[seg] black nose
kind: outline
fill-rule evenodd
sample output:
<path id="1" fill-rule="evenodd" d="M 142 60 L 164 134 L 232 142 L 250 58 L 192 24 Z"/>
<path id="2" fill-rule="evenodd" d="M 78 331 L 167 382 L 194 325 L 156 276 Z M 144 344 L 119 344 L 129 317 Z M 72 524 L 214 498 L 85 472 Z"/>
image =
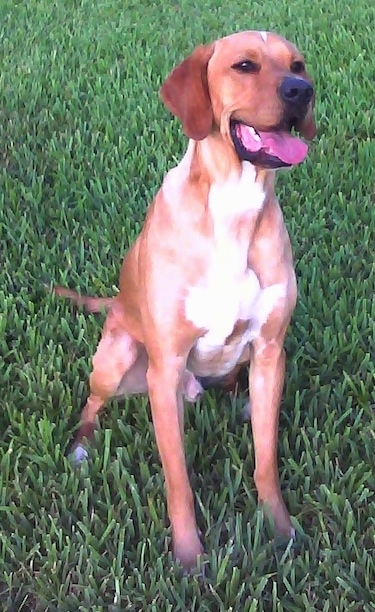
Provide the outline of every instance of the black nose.
<path id="1" fill-rule="evenodd" d="M 312 99 L 314 91 L 312 86 L 309 82 L 302 78 L 292 77 L 285 77 L 282 82 L 280 88 L 280 94 L 283 101 L 299 106 L 306 106 Z"/>

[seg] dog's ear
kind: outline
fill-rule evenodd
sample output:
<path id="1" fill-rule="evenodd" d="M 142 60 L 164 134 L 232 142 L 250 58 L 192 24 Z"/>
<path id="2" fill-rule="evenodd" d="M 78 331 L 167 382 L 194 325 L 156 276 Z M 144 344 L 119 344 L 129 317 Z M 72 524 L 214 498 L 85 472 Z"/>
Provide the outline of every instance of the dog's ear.
<path id="1" fill-rule="evenodd" d="M 193 53 L 171 72 L 160 89 L 161 98 L 166 106 L 181 122 L 186 136 L 195 140 L 204 140 L 212 129 L 213 115 L 207 80 L 207 67 L 214 50 L 214 45 L 201 45 Z"/>
<path id="2" fill-rule="evenodd" d="M 301 127 L 301 132 L 304 137 L 308 140 L 312 140 L 316 135 L 317 130 L 316 127 L 314 116 L 315 96 L 315 92 L 309 106 L 309 109 L 305 117 Z"/>

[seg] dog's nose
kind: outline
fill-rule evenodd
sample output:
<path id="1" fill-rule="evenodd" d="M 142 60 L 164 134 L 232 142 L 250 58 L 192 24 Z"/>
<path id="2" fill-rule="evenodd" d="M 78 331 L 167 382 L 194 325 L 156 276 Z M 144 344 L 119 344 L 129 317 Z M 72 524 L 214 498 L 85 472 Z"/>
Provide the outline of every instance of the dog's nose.
<path id="1" fill-rule="evenodd" d="M 282 82 L 280 88 L 280 93 L 281 97 L 285 102 L 299 106 L 306 106 L 312 99 L 314 91 L 312 85 L 304 79 L 295 77 L 285 77 Z"/>

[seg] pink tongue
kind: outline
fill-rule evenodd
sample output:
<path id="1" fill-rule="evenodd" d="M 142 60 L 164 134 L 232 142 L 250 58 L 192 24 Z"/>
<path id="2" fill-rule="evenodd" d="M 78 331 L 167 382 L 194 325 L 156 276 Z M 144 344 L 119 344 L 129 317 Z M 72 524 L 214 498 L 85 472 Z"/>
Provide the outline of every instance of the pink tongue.
<path id="1" fill-rule="evenodd" d="M 242 142 L 246 149 L 252 152 L 256 152 L 264 148 L 268 154 L 275 156 L 287 164 L 293 165 L 301 162 L 306 158 L 308 150 L 308 146 L 300 139 L 291 135 L 286 132 L 258 132 L 261 140 L 256 140 L 251 133 L 250 129 L 246 126 L 242 124 L 238 124 L 238 134 Z"/>
<path id="2" fill-rule="evenodd" d="M 292 136 L 286 132 L 259 132 L 262 142 L 262 148 L 268 149 L 269 154 L 276 156 L 284 162 L 291 165 L 300 163 L 307 157 L 308 147 L 303 141 L 297 137 Z"/>

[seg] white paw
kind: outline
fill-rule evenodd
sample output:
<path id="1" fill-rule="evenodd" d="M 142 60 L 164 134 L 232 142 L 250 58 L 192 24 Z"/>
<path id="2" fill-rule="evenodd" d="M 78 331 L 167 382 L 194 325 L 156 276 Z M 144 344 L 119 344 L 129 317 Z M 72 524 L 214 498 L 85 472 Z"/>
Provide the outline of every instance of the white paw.
<path id="1" fill-rule="evenodd" d="M 74 450 L 72 454 L 74 464 L 79 464 L 83 461 L 88 458 L 88 453 L 86 449 L 81 445 L 79 444 Z"/>
<path id="2" fill-rule="evenodd" d="M 191 372 L 186 371 L 185 375 L 184 386 L 184 396 L 187 401 L 192 403 L 196 401 L 200 396 L 203 392 L 203 388 L 199 382 Z"/>

